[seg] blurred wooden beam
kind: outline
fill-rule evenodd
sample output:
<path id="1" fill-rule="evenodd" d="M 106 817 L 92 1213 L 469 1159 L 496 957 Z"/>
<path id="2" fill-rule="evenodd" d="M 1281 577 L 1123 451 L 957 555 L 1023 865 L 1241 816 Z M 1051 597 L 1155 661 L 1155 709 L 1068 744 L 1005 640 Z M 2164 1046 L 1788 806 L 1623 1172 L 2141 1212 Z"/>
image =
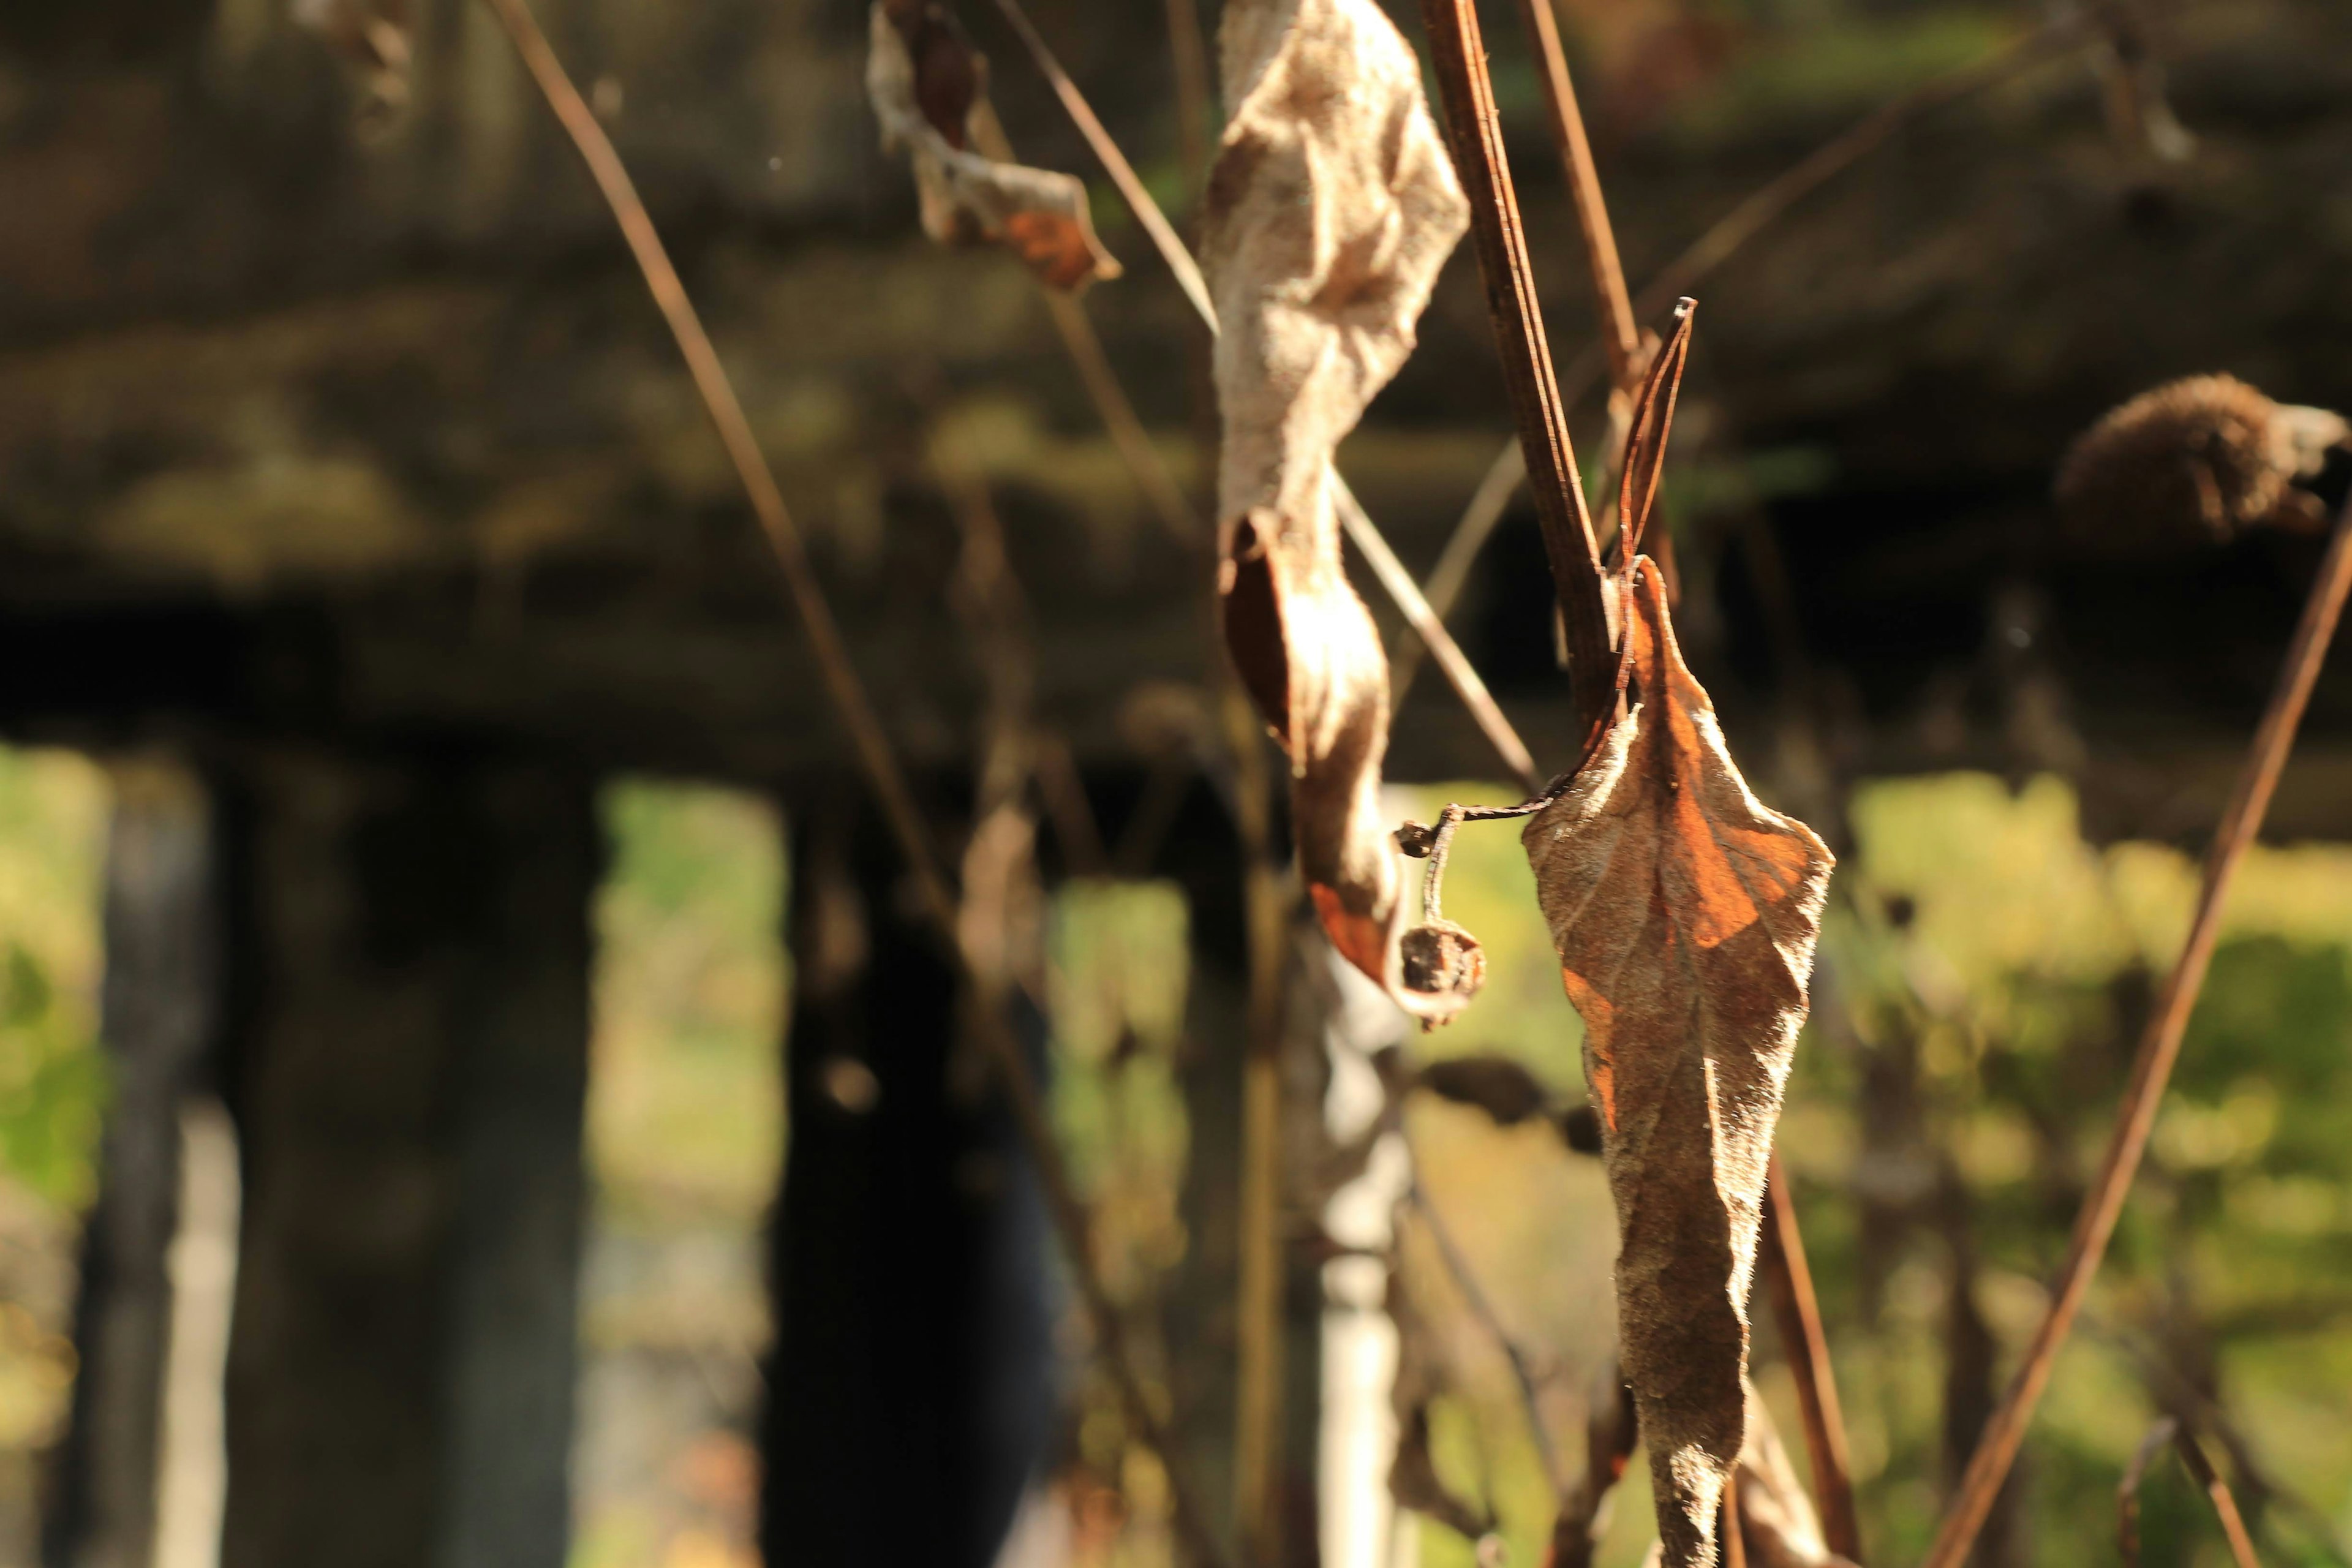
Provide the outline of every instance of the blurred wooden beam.
<path id="1" fill-rule="evenodd" d="M 562 1568 L 567 1547 L 589 949 L 587 913 L 598 858 L 588 781 L 566 771 L 520 763 L 283 751 L 247 755 L 235 769 L 232 1096 L 245 1153 L 247 1197 L 226 1394 L 230 1470 L 223 1557 L 243 1568 Z"/>

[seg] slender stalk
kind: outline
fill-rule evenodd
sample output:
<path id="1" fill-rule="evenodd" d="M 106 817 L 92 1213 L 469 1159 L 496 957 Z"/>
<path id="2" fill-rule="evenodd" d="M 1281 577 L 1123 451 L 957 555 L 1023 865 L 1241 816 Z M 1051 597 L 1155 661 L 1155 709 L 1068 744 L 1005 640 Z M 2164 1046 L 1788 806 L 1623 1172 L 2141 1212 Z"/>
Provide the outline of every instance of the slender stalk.
<path id="1" fill-rule="evenodd" d="M 2195 1432 L 2184 1425 L 2177 1430 L 2174 1442 L 2187 1469 L 2211 1502 L 2231 1553 L 2234 1568 L 2260 1568 L 2260 1563 L 2230 1486 L 2215 1468 Z"/>
<path id="2" fill-rule="evenodd" d="M 1566 621 L 1571 688 L 1580 724 L 1580 746 L 1605 729 L 1615 706 L 1615 663 L 1600 562 L 1548 344 L 1506 156 L 1474 0 L 1421 0 L 1433 65 L 1452 135 L 1455 162 L 1469 197 L 1483 279 L 1544 535 L 1549 563 Z"/>
<path id="3" fill-rule="evenodd" d="M 1535 47 L 1552 130 L 1562 156 L 1592 279 L 1601 340 L 1609 355 L 1612 383 L 1627 393 L 1639 375 L 1640 332 L 1590 143 L 1564 54 L 1552 0 L 1520 0 L 1520 10 Z"/>
<path id="4" fill-rule="evenodd" d="M 1180 543 L 1197 548 L 1203 533 L 1192 508 L 1136 413 L 1079 300 L 1042 283 L 1036 290 L 1092 403 L 1141 494 L 1166 531 Z M 985 155 L 1004 162 L 1014 161 L 1015 153 L 992 108 L 982 100 L 973 119 L 976 143 Z"/>
<path id="5" fill-rule="evenodd" d="M 1028 16 L 1019 0 L 995 0 L 999 7 L 1142 227 L 1198 314 L 1213 333 L 1217 331 L 1215 311 L 1198 265 L 1131 165 Z"/>
<path id="6" fill-rule="evenodd" d="M 1351 492 L 1341 482 L 1336 490 L 1342 525 L 1454 688 L 1488 742 L 1521 786 L 1532 795 L 1543 782 L 1528 750 L 1475 670 Z"/>
<path id="7" fill-rule="evenodd" d="M 1429 576 L 1425 590 L 1429 608 L 1441 621 L 1451 613 L 1467 582 L 1470 569 L 1526 477 L 1524 456 L 1515 437 L 1504 444 L 1477 486 Z M 1419 670 L 1426 643 L 1417 636 L 1404 636 L 1391 661 L 1391 685 L 1392 711 L 1401 710 Z"/>
<path id="8" fill-rule="evenodd" d="M 1209 72 L 1197 0 L 1165 0 L 1177 103 L 1178 150 L 1186 195 L 1195 195 L 1206 175 L 1210 138 L 1207 118 L 1211 89 Z"/>
<path id="9" fill-rule="evenodd" d="M 1556 1492 L 1564 1492 L 1566 1482 L 1559 1453 L 1541 1410 L 1539 1391 L 1530 1358 L 1502 1321 L 1494 1303 L 1439 1211 L 1435 1208 L 1418 1178 L 1418 1163 L 1406 1198 L 1422 1218 L 1446 1269 L 1471 1312 L 1502 1351 L 1509 1365 L 1519 1400 L 1546 1478 Z"/>
<path id="10" fill-rule="evenodd" d="M 1776 1151 L 1769 1156 L 1760 1249 L 1765 1279 L 1795 1381 L 1809 1459 L 1826 1544 L 1839 1556 L 1859 1563 L 1861 1543 L 1842 1407 L 1812 1279 L 1785 1175 Z"/>
<path id="11" fill-rule="evenodd" d="M 989 991 L 957 938 L 957 903 L 883 726 L 856 671 L 797 530 L 716 352 L 623 163 L 522 0 L 485 0 L 588 167 L 671 331 L 782 574 L 835 708 L 914 876 L 922 902 L 963 983 L 985 996 Z M 1223 1561 L 1131 1353 L 1121 1318 L 1095 1264 L 1088 1214 L 1076 1194 L 1050 1128 L 1038 1085 L 1000 1007 L 975 1008 L 975 1023 L 1002 1078 L 1097 1340 L 1136 1427 L 1167 1469 L 1177 1530 L 1203 1563 Z"/>
<path id="12" fill-rule="evenodd" d="M 1917 115 L 2013 76 L 2062 44 L 2078 40 L 2086 26 L 2079 17 L 2053 21 L 1978 60 L 1891 100 L 1742 199 L 1656 274 L 1632 300 L 1634 321 L 1655 314 L 1695 289 L 1755 237 L 1807 196 L 1883 144 Z M 1526 471 L 1522 460 L 1507 489 L 1487 511 L 1480 503 L 1487 486 L 1485 480 L 1448 540 L 1441 561 L 1460 559 L 1464 577 Z M 1614 353 L 1604 342 L 1588 343 L 1559 371 L 1561 405 L 1572 408 L 1600 382 Z M 1437 595 L 1433 573 L 1431 600 L 1441 618 L 1453 608 L 1451 597 Z M 1515 437 L 1498 456 L 1488 478 L 1503 472 Z"/>
<path id="13" fill-rule="evenodd" d="M 2260 829 L 2352 583 L 2352 502 L 2347 502 L 2338 520 L 2235 791 L 2215 833 L 2189 937 L 2146 1027 L 2105 1154 L 2081 1211 L 2054 1295 L 2011 1386 L 1987 1426 L 1928 1557 L 1926 1568 L 1960 1568 L 2006 1476 L 2116 1225 L 2218 940 L 2223 905 L 2238 866 Z"/>

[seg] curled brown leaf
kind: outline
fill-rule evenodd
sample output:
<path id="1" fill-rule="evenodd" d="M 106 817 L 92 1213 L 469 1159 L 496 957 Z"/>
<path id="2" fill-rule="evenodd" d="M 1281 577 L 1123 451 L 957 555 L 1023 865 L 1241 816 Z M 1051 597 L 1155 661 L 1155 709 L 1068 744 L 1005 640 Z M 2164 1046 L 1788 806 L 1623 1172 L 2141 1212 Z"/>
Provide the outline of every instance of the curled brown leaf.
<path id="1" fill-rule="evenodd" d="M 1202 262 L 1221 327 L 1214 364 L 1224 431 L 1220 476 L 1220 590 L 1227 647 L 1251 695 L 1289 756 L 1299 862 L 1318 916 L 1338 950 L 1425 1023 L 1444 1022 L 1467 1002 L 1484 973 L 1475 942 L 1457 928 L 1427 928 L 1405 945 L 1400 868 L 1378 805 L 1389 710 L 1386 661 L 1374 624 L 1343 571 L 1332 451 L 1414 347 L 1414 326 L 1439 268 L 1464 230 L 1468 210 L 1426 108 L 1416 58 L 1372 0 L 1234 0 L 1220 40 L 1231 117 L 1207 192 Z"/>
<path id="2" fill-rule="evenodd" d="M 987 114 L 985 62 L 941 6 L 906 0 L 875 0 L 870 15 L 866 89 L 887 147 L 908 150 L 917 184 L 922 227 L 930 237 L 944 244 L 998 244 L 1014 252 L 1044 282 L 1066 291 L 1119 275 L 1119 264 L 1102 248 L 1092 226 L 1084 184 L 1074 176 L 983 156 L 971 149 L 982 117 Z"/>
<path id="3" fill-rule="evenodd" d="M 1627 628 L 1633 704 L 1567 792 L 1532 818 L 1522 835 L 1570 994 L 1585 1024 L 1584 1054 L 1622 1237 L 1617 1272 L 1622 1353 L 1650 1458 L 1667 1564 L 1713 1563 L 1722 1485 L 1743 1447 L 1748 1296 L 1769 1146 L 1800 1025 L 1832 858 L 1812 832 L 1756 801 L 1731 760 L 1708 699 L 1680 658 L 1654 564 L 1634 561 Z"/>

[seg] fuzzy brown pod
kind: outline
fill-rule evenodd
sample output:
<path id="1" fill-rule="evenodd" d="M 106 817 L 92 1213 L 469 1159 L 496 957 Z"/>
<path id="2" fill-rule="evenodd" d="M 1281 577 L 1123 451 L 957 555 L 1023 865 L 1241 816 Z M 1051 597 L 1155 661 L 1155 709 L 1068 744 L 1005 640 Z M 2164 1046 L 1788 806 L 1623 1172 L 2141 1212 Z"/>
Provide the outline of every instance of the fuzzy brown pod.
<path id="1" fill-rule="evenodd" d="M 2326 410 L 2277 404 L 2254 388 L 2228 375 L 2201 375 L 2164 384 L 2111 410 L 2074 443 L 2062 463 L 2055 485 L 2064 542 L 2083 553 L 2106 559 L 2154 558 L 2228 542 L 2244 529 L 2271 526 L 2308 532 L 2326 525 L 2326 508 L 2303 483 L 2318 476 L 2331 454 L 2352 440 L 2344 417 Z"/>
<path id="2" fill-rule="evenodd" d="M 1012 250 L 1046 284 L 1066 291 L 1120 275 L 1120 266 L 1101 246 L 1092 226 L 1084 184 L 1071 175 L 985 157 L 971 149 L 980 118 L 987 113 L 985 62 L 943 8 L 917 0 L 876 0 L 870 14 L 866 88 L 887 149 L 905 148 L 911 159 L 925 234 L 943 244 L 997 244 Z"/>
<path id="3" fill-rule="evenodd" d="M 1390 710 L 1387 663 L 1374 623 L 1343 572 L 1332 451 L 1415 346 L 1415 324 L 1439 269 L 1465 229 L 1468 208 L 1427 110 L 1417 58 L 1372 0 L 1234 0 L 1226 9 L 1220 42 L 1230 118 L 1211 177 L 1204 216 L 1202 266 L 1220 324 L 1214 371 L 1223 423 L 1219 589 L 1229 656 L 1291 762 L 1294 834 L 1311 900 L 1336 949 L 1427 1025 L 1446 1021 L 1466 1003 L 1483 974 L 1483 959 L 1460 928 L 1424 928 L 1406 951 L 1399 856 L 1383 824 L 1379 796 Z"/>
<path id="4" fill-rule="evenodd" d="M 1770 1143 L 1800 1026 L 1832 857 L 1810 828 L 1759 804 L 1732 762 L 1709 700 L 1679 656 L 1654 563 L 1635 559 L 1627 620 L 1633 705 L 1564 794 L 1530 820 L 1522 835 L 1570 999 L 1585 1023 L 1585 1068 L 1601 1124 L 1603 1161 L 1618 1214 L 1621 1245 L 1616 1268 L 1622 1356 L 1651 1461 L 1666 1563 L 1676 1568 L 1714 1563 L 1716 1518 L 1724 1480 L 1742 1448 L 1748 1298 Z"/>

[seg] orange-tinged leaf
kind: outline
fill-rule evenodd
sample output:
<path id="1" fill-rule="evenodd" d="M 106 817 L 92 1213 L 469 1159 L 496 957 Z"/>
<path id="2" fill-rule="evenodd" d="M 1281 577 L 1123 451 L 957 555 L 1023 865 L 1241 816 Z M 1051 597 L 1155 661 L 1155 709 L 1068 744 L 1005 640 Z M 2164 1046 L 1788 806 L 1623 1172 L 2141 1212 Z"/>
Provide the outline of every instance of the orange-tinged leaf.
<path id="1" fill-rule="evenodd" d="M 1343 572 L 1332 451 L 1414 347 L 1414 327 L 1437 272 L 1466 225 L 1467 208 L 1426 107 L 1416 58 L 1372 0 L 1232 0 L 1221 34 L 1230 119 L 1211 178 L 1204 222 L 1203 268 L 1221 326 L 1214 367 L 1224 430 L 1220 471 L 1220 590 L 1227 647 L 1246 688 L 1289 756 L 1298 859 L 1315 907 L 1337 950 L 1427 1023 L 1452 1016 L 1475 990 L 1483 967 L 1465 932 L 1423 928 L 1409 954 L 1404 947 L 1402 879 L 1378 800 L 1389 713 L 1387 667 L 1376 627 Z"/>
<path id="2" fill-rule="evenodd" d="M 905 147 L 913 164 L 924 231 L 941 244 L 1001 244 L 1017 255 L 1045 283 L 1066 291 L 1119 275 L 1120 266 L 1102 247 L 1092 227 L 1085 187 L 1075 176 L 984 157 L 969 149 L 984 107 L 985 64 L 944 9 L 901 0 L 875 0 L 869 16 L 868 99 L 882 126 L 885 148 Z"/>
<path id="3" fill-rule="evenodd" d="M 1564 794 L 1530 820 L 1523 835 L 1570 997 L 1584 1020 L 1587 1075 L 1602 1119 L 1604 1159 L 1622 1233 L 1617 1279 L 1623 1363 L 1651 1458 L 1667 1564 L 1710 1564 L 1722 1483 L 1742 1450 L 1748 1298 L 1769 1153 L 1806 993 L 1832 857 L 1808 827 L 1758 803 L 1732 762 L 1707 697 L 1681 660 L 1654 563 L 1635 560 L 1628 619 L 1632 707 Z"/>

